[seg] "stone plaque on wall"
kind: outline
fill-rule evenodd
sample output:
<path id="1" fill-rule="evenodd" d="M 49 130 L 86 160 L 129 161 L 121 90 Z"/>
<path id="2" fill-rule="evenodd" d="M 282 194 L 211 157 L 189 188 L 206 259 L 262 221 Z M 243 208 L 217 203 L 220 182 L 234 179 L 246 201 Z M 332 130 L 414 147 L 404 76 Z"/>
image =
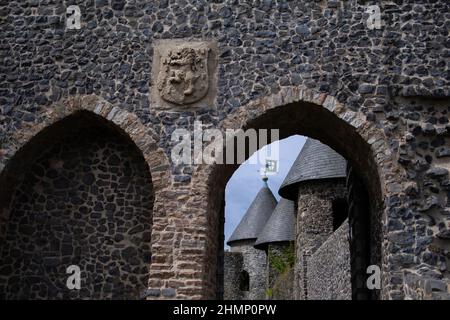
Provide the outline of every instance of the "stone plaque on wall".
<path id="1" fill-rule="evenodd" d="M 179 109 L 188 109 L 208 106 L 213 108 L 217 89 L 217 43 L 210 41 L 200 41 L 180 40 L 164 40 L 158 41 L 155 45 L 154 50 L 152 74 L 151 102 L 153 108 L 166 109 L 178 108 Z"/>

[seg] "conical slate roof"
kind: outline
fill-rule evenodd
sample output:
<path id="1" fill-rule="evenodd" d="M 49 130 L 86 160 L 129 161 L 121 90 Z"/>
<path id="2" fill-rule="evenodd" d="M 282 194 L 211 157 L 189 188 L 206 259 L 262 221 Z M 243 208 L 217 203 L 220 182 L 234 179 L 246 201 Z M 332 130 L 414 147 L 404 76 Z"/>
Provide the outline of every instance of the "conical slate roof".
<path id="1" fill-rule="evenodd" d="M 227 242 L 228 245 L 233 242 L 241 240 L 256 239 L 261 231 L 262 230 L 277 204 L 277 201 L 269 187 L 265 181 L 264 185 L 258 193 L 240 222 Z"/>
<path id="2" fill-rule="evenodd" d="M 295 215 L 294 202 L 285 198 L 281 198 L 280 202 L 278 204 L 267 222 L 265 226 L 259 235 L 257 240 L 255 243 L 255 248 L 262 248 L 271 243 L 277 242 L 292 241 L 295 239 Z"/>
<path id="3" fill-rule="evenodd" d="M 303 181 L 346 177 L 346 160 L 332 149 L 329 147 L 316 140 L 308 138 L 286 177 L 281 186 L 279 192 L 280 196 L 293 200 L 294 200 L 296 187 L 294 185 Z"/>

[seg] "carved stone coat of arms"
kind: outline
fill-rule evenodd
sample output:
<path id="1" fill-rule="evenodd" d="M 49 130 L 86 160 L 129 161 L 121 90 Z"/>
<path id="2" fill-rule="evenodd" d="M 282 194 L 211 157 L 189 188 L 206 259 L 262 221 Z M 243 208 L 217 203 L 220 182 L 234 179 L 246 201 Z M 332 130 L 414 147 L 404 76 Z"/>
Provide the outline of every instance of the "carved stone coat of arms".
<path id="1" fill-rule="evenodd" d="M 158 100 L 163 100 L 162 103 L 169 104 L 173 104 L 181 106 L 194 104 L 202 100 L 211 93 L 211 79 L 214 63 L 211 63 L 211 59 L 214 53 L 211 47 L 208 43 L 186 43 L 171 43 L 163 45 L 156 49 L 156 70 L 156 91 Z"/>
<path id="2" fill-rule="evenodd" d="M 205 48 L 201 49 L 197 49 L 186 47 L 183 47 L 169 51 L 168 56 L 162 60 L 162 65 L 158 76 L 158 80 L 157 84 L 162 98 L 167 101 L 177 104 L 190 104 L 199 100 L 207 94 L 209 85 L 208 62 L 208 55 L 209 49 Z"/>

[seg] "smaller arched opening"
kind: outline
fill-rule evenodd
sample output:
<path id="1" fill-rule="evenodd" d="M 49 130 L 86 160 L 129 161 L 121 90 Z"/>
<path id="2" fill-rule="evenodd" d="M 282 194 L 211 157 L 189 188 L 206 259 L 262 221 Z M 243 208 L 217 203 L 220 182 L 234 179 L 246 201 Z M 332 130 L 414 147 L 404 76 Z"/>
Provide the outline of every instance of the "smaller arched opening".
<path id="1" fill-rule="evenodd" d="M 35 136 L 12 157 L 0 176 L 0 201 L 2 228 L 0 248 L 0 291 L 3 299 L 67 299 L 71 298 L 116 299 L 138 299 L 143 290 L 147 289 L 151 256 L 151 234 L 154 193 L 149 167 L 140 150 L 122 129 L 92 112 L 82 110 L 72 114 L 44 129 Z M 80 277 L 80 288 L 67 286 L 69 276 Z"/>
<path id="2" fill-rule="evenodd" d="M 250 287 L 250 278 L 249 274 L 246 270 L 242 270 L 239 275 L 239 287 L 240 291 L 244 292 L 248 292 Z"/>

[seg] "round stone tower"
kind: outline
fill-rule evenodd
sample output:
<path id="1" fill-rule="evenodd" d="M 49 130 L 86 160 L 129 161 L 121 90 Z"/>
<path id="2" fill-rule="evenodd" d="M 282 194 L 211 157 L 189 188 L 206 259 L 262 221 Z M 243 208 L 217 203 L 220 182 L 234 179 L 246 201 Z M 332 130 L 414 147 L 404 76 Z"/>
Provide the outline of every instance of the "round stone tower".
<path id="1" fill-rule="evenodd" d="M 262 299 L 265 297 L 266 283 L 265 273 L 266 269 L 266 256 L 264 251 L 254 248 L 255 242 L 269 219 L 277 204 L 277 201 L 274 196 L 267 183 L 267 177 L 263 177 L 264 184 L 253 201 L 240 222 L 227 242 L 231 249 L 231 255 L 237 253 L 242 255 L 242 260 L 241 267 L 230 268 L 227 264 L 227 257 L 225 257 L 225 279 L 229 279 L 228 274 L 239 274 L 236 288 L 232 289 L 225 287 L 224 297 L 236 299 Z M 230 295 L 230 291 L 235 292 Z"/>
<path id="2" fill-rule="evenodd" d="M 281 198 L 275 209 L 255 242 L 255 248 L 264 250 L 267 255 L 267 269 L 266 274 L 267 280 L 266 284 L 268 289 L 272 289 L 273 299 L 292 299 L 292 293 L 293 271 L 289 266 L 289 260 L 294 256 L 295 224 L 295 209 L 294 202 L 285 198 Z M 276 261 L 282 261 L 282 271 L 279 266 L 275 267 Z"/>
<path id="3" fill-rule="evenodd" d="M 308 299 L 308 280 L 310 276 L 308 268 L 308 261 L 322 245 L 341 225 L 347 216 L 346 193 L 346 160 L 329 147 L 316 140 L 308 139 L 279 189 L 279 194 L 283 197 L 295 201 L 297 205 L 296 220 L 297 227 L 296 234 L 295 297 L 296 299 Z"/>

